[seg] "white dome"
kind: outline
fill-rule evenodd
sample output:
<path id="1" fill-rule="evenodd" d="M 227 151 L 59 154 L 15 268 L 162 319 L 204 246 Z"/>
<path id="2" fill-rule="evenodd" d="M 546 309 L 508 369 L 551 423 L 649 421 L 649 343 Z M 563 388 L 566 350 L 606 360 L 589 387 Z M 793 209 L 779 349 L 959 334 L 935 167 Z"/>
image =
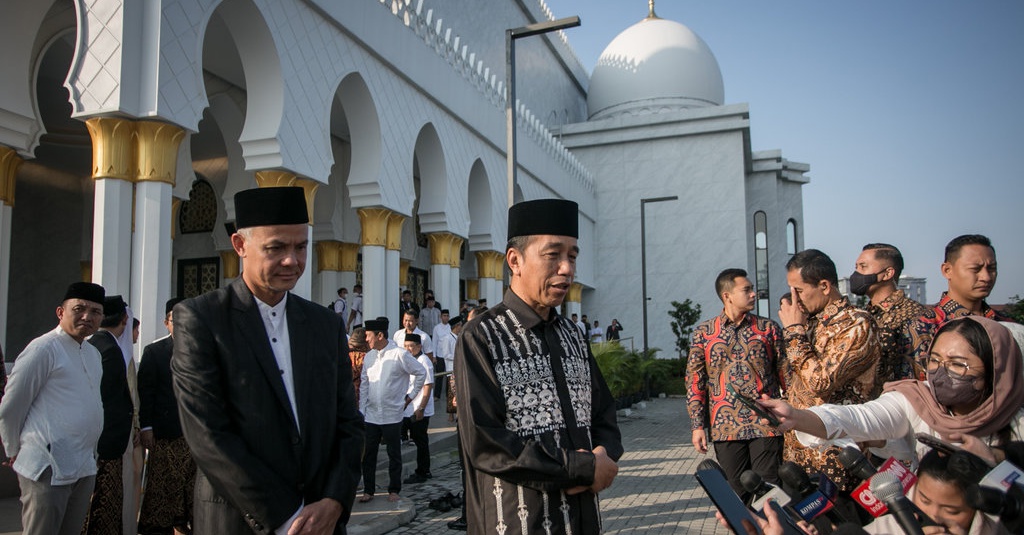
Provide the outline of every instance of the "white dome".
<path id="1" fill-rule="evenodd" d="M 710 49 L 702 39 L 681 23 L 649 16 L 620 33 L 603 51 L 591 76 L 588 97 L 588 110 L 591 119 L 672 109 L 717 106 L 724 103 L 724 85 L 718 63 Z"/>

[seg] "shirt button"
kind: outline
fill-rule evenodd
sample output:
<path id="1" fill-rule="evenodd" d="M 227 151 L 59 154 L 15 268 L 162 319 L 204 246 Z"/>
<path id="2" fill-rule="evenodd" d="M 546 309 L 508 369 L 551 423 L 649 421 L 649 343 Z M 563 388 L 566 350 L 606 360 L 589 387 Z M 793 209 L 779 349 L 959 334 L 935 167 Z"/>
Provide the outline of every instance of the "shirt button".
<path id="1" fill-rule="evenodd" d="M 272 342 L 275 343 L 277 343 L 277 338 L 272 338 Z"/>

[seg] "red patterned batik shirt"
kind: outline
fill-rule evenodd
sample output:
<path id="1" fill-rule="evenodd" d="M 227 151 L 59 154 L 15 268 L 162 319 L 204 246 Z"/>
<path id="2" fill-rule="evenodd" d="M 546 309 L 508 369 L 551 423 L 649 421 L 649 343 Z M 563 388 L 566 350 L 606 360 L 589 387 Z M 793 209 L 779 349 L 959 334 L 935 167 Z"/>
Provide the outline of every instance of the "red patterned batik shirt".
<path id="1" fill-rule="evenodd" d="M 688 389 L 688 410 L 692 429 L 711 428 L 710 441 L 746 440 L 781 435 L 774 428 L 761 424 L 757 415 L 738 401 L 726 387 L 729 383 L 737 393 L 751 399 L 759 399 L 763 393 L 775 399 L 780 395 L 781 361 L 783 357 L 781 329 L 777 323 L 767 318 L 746 314 L 735 324 L 724 313 L 703 322 L 694 329 L 687 365 Z"/>

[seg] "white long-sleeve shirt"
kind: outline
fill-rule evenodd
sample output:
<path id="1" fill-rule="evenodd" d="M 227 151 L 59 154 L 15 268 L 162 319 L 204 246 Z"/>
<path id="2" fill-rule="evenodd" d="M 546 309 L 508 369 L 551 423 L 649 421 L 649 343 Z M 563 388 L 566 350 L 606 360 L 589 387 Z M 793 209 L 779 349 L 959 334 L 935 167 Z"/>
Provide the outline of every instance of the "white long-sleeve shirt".
<path id="1" fill-rule="evenodd" d="M 366 422 L 377 425 L 387 425 L 401 422 L 404 415 L 406 394 L 411 391 L 421 391 L 426 378 L 426 369 L 407 351 L 390 341 L 382 350 L 370 350 L 365 356 L 361 376 L 359 404 Z"/>
<path id="2" fill-rule="evenodd" d="M 422 352 L 429 355 L 433 355 L 435 350 L 431 336 L 418 327 L 414 329 L 413 334 L 418 334 L 421 338 L 421 344 Z M 397 346 L 401 348 L 404 347 L 406 332 L 404 328 L 403 328 L 396 331 L 393 336 L 393 340 Z"/>
<path id="3" fill-rule="evenodd" d="M 406 408 L 404 413 L 404 417 L 413 417 L 416 409 L 420 407 L 424 400 L 424 386 L 435 384 L 434 373 L 434 367 L 431 361 L 427 355 L 421 352 L 416 359 L 424 369 L 426 373 L 423 385 L 418 389 L 413 390 L 413 383 L 414 377 L 410 375 L 410 391 L 406 394 L 413 399 Z M 428 418 L 434 414 L 434 398 L 432 394 L 427 396 L 424 411 L 424 417 Z"/>
<path id="4" fill-rule="evenodd" d="M 96 448 L 103 426 L 103 410 L 100 389 L 102 374 L 101 354 L 92 344 L 77 342 L 59 326 L 53 330 L 33 340 L 15 361 L 0 408 L 0 438 L 8 455 L 16 458 L 13 468 L 19 475 L 36 481 L 47 467 L 52 467 L 51 485 L 66 485 L 96 473 Z"/>
<path id="5" fill-rule="evenodd" d="M 862 404 L 852 405 L 837 405 L 827 404 L 808 409 L 821 419 L 826 430 L 827 439 L 821 439 L 799 431 L 796 436 L 800 442 L 809 447 L 818 447 L 833 444 L 840 447 L 854 443 L 885 439 L 889 441 L 884 449 L 871 448 L 875 454 L 884 457 L 889 456 L 914 463 L 930 449 L 926 446 L 917 442 L 914 433 L 925 433 L 937 437 L 938 433 L 925 422 L 902 393 L 892 391 L 884 393 L 876 399 Z M 1012 432 L 1011 440 L 1021 440 L 1024 427 L 1024 409 L 1020 409 L 1010 424 Z M 977 437 L 986 441 L 991 437 Z"/>

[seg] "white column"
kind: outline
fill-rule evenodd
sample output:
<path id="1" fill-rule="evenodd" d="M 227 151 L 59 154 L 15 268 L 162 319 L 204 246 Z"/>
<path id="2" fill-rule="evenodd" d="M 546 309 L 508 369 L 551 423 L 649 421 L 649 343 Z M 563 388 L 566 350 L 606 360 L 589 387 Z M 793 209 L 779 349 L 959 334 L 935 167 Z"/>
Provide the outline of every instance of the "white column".
<path id="1" fill-rule="evenodd" d="M 348 288 L 350 298 L 357 280 L 355 271 L 341 271 L 339 274 L 337 283 L 335 289 L 342 287 Z"/>
<path id="2" fill-rule="evenodd" d="M 503 287 L 503 279 L 488 279 L 491 281 L 490 286 L 490 292 L 487 296 L 488 301 L 486 306 L 492 307 L 502 302 L 504 288 Z"/>
<path id="3" fill-rule="evenodd" d="M 131 290 L 129 302 L 136 316 L 140 321 L 140 344 L 135 345 L 136 360 L 141 359 L 141 351 L 143 346 L 168 333 L 162 322 L 166 302 L 171 296 L 172 241 L 171 234 L 172 187 L 169 183 L 154 181 L 144 181 L 137 183 L 135 205 L 135 228 L 133 243 Z"/>
<path id="4" fill-rule="evenodd" d="M 493 288 L 495 281 L 494 279 L 484 277 L 479 279 L 479 299 L 486 299 L 489 306 L 493 306 L 494 302 L 491 300 L 493 292 Z"/>
<path id="5" fill-rule="evenodd" d="M 447 299 L 444 303 L 446 308 L 450 309 L 450 315 L 453 317 L 459 313 L 460 297 L 460 269 L 455 267 L 450 267 L 450 276 L 449 293 Z"/>
<path id="6" fill-rule="evenodd" d="M 362 249 L 363 275 L 363 316 L 365 320 L 387 315 L 386 298 L 387 294 L 386 257 L 384 246 L 364 245 Z M 397 270 L 394 276 L 397 280 Z"/>
<path id="7" fill-rule="evenodd" d="M 433 290 L 436 300 L 441 301 L 445 308 L 450 308 L 451 300 L 447 298 L 450 296 L 451 268 L 448 264 L 432 264 L 430 268 L 431 289 Z"/>
<path id="8" fill-rule="evenodd" d="M 401 295 L 400 290 L 401 282 L 399 281 L 400 267 L 400 251 L 389 249 L 386 250 L 385 265 L 385 286 L 383 294 L 384 295 L 386 315 L 391 323 L 392 330 L 397 329 L 397 325 L 401 322 L 399 303 Z M 364 258 L 364 274 L 366 271 Z M 367 291 L 364 284 L 364 292 Z"/>
<path id="9" fill-rule="evenodd" d="M 6 351 L 6 332 L 8 312 L 10 262 L 11 228 L 13 207 L 0 201 L 0 350 L 4 350 L 3 354 L 8 355 L 10 351 Z"/>
<path id="10" fill-rule="evenodd" d="M 131 287 L 132 227 L 132 185 L 131 181 L 109 178 L 95 180 L 92 268 L 93 282 L 104 287 L 107 295 L 128 295 Z"/>
<path id="11" fill-rule="evenodd" d="M 581 303 L 577 302 L 570 301 L 566 301 L 566 315 L 571 318 L 571 314 L 577 314 L 578 318 L 581 314 Z"/>
<path id="12" fill-rule="evenodd" d="M 313 243 L 312 239 L 313 235 L 313 229 L 312 225 L 307 225 L 307 242 L 309 245 L 306 250 L 306 268 L 296 283 L 295 287 L 291 291 L 295 294 L 306 299 L 312 299 L 312 276 L 311 272 L 313 268 L 312 257 Z"/>
<path id="13" fill-rule="evenodd" d="M 338 299 L 337 289 L 343 285 L 339 284 L 340 272 L 332 270 L 323 270 L 317 276 L 320 289 L 315 300 L 318 304 L 326 305 L 332 303 Z"/>

